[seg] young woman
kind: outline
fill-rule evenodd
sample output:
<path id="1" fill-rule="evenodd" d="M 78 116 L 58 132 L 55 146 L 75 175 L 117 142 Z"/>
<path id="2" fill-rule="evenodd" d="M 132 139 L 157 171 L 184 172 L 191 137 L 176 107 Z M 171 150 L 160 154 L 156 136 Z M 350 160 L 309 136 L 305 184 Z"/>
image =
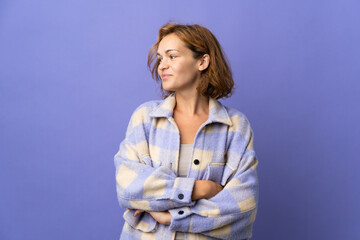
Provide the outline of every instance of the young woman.
<path id="1" fill-rule="evenodd" d="M 258 179 L 256 173 L 257 162 L 253 146 L 253 133 L 247 118 L 238 110 L 224 106 L 217 99 L 230 96 L 234 85 L 230 68 L 226 61 L 221 47 L 214 35 L 207 29 L 198 25 L 167 24 L 160 29 L 157 42 L 149 51 L 148 65 L 154 78 L 161 81 L 161 89 L 164 99 L 151 101 L 142 104 L 133 112 L 127 130 L 125 139 L 121 142 L 119 151 L 114 158 L 116 173 L 117 193 L 120 206 L 127 209 L 123 215 L 125 222 L 120 239 L 249 239 L 252 235 L 252 227 L 256 216 L 258 197 Z"/>

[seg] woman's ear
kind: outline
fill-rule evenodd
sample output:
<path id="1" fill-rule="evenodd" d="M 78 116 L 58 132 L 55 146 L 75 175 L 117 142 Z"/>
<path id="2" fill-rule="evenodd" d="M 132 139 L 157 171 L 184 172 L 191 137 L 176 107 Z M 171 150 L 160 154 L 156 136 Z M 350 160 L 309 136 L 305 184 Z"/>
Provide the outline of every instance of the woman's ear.
<path id="1" fill-rule="evenodd" d="M 202 71 L 208 68 L 210 62 L 210 58 L 209 54 L 204 54 L 201 59 L 199 67 L 199 71 Z"/>

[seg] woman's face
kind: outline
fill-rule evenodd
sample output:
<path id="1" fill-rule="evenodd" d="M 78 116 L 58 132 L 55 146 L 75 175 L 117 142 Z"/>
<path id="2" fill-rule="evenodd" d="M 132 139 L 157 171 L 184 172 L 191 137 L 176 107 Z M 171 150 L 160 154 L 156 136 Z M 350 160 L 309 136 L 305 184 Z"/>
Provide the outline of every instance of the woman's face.
<path id="1" fill-rule="evenodd" d="M 159 44 L 157 53 L 157 57 L 160 61 L 158 68 L 158 73 L 162 80 L 162 86 L 164 90 L 171 91 L 175 91 L 192 89 L 196 89 L 196 88 L 199 83 L 201 70 L 200 72 L 199 68 L 201 60 L 194 59 L 192 55 L 192 51 L 186 47 L 184 42 L 179 39 L 175 34 L 169 34 L 161 40 Z"/>

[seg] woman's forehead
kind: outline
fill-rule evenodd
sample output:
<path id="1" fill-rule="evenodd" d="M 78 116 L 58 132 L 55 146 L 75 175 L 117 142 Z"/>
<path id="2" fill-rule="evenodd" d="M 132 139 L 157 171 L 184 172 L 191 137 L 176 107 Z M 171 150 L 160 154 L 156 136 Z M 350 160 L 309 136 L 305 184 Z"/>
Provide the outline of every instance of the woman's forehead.
<path id="1" fill-rule="evenodd" d="M 170 51 L 171 50 L 180 51 L 184 51 L 185 47 L 185 43 L 179 38 L 174 34 L 170 34 L 166 36 L 160 41 L 158 48 L 158 53 L 166 53 Z"/>

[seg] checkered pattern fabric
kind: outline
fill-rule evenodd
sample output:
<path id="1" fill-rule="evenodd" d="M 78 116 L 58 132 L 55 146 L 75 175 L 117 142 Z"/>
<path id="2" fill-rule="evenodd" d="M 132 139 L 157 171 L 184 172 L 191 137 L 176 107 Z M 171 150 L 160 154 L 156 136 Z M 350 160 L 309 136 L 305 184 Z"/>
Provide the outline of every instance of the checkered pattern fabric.
<path id="1" fill-rule="evenodd" d="M 258 194 L 258 181 L 256 170 L 258 164 L 253 147 L 253 132 L 245 115 L 235 109 L 224 106 L 217 99 L 209 98 L 209 118 L 197 131 L 193 144 L 192 158 L 187 177 L 177 177 L 180 142 L 180 134 L 172 115 L 176 104 L 176 98 L 175 93 L 162 100 L 149 101 L 140 105 L 132 114 L 127 130 L 125 139 L 121 142 L 120 147 L 114 158 L 116 173 L 116 184 L 118 200 L 121 207 L 126 209 L 124 216 L 125 222 L 120 239 L 173 239 L 176 231 L 185 232 L 186 239 L 247 239 L 251 237 L 253 223 L 257 212 Z M 225 188 L 210 199 L 191 200 L 192 190 L 196 180 L 211 180 L 220 184 Z M 150 214 L 144 212 L 136 217 L 132 217 L 136 209 L 156 211 L 169 211 L 172 217 L 170 226 L 160 224 L 152 218 Z"/>

